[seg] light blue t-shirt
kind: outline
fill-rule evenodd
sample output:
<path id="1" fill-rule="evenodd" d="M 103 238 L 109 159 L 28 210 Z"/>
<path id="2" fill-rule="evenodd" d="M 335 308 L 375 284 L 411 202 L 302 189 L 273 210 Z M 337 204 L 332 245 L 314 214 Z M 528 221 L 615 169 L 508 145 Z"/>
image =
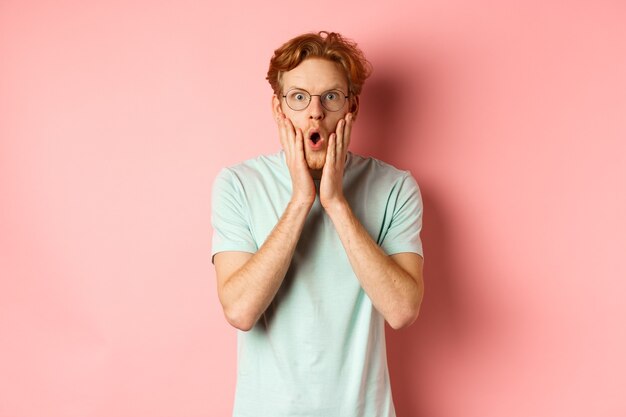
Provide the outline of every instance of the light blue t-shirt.
<path id="1" fill-rule="evenodd" d="M 238 375 L 233 417 L 395 417 L 388 374 L 383 317 L 376 311 L 353 271 L 335 228 L 317 198 L 308 216 L 289 269 L 275 298 L 255 326 L 248 332 L 238 332 Z M 212 200 L 213 254 L 224 251 L 256 252 L 266 239 L 284 211 L 291 196 L 291 181 L 283 151 L 259 157 L 222 170 L 215 180 Z M 418 186 L 409 172 L 399 170 L 378 160 L 348 153 L 344 178 L 344 193 L 353 212 L 378 245 L 389 255 L 402 252 L 412 252 L 422 255 L 420 235 L 422 220 L 422 201 Z"/>

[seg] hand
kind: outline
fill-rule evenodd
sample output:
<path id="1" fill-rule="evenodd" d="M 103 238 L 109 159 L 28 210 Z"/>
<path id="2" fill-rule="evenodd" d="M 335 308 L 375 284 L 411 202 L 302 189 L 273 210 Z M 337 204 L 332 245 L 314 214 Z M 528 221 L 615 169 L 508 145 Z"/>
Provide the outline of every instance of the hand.
<path id="1" fill-rule="evenodd" d="M 345 203 L 345 198 L 343 192 L 343 177 L 345 166 L 347 152 L 350 141 L 353 118 L 352 113 L 348 113 L 345 117 L 339 121 L 335 133 L 330 134 L 325 163 L 323 168 L 320 186 L 320 202 L 325 209 L 337 204 Z"/>
<path id="2" fill-rule="evenodd" d="M 291 121 L 282 113 L 277 116 L 280 141 L 286 156 L 286 161 L 290 174 L 292 182 L 292 196 L 291 201 L 298 204 L 307 204 L 311 206 L 315 200 L 316 192 L 314 184 L 306 162 L 304 151 L 304 135 L 300 128 L 295 129 Z"/>

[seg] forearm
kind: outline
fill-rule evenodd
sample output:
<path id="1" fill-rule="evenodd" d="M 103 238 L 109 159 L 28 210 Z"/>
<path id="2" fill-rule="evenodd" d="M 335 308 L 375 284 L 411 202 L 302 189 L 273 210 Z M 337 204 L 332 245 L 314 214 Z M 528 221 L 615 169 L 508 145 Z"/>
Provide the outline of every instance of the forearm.
<path id="1" fill-rule="evenodd" d="M 275 296 L 282 283 L 290 264 L 310 208 L 310 204 L 290 202 L 276 225 L 258 251 L 228 277 L 220 289 L 219 293 L 226 317 L 237 328 L 247 330 L 252 327 L 267 308 Z"/>
<path id="2" fill-rule="evenodd" d="M 413 322 L 417 316 L 423 295 L 423 286 L 421 274 L 417 277 L 413 277 L 381 249 L 371 237 L 353 213 L 346 201 L 326 207 L 326 211 L 331 219 L 344 247 L 352 267 L 364 290 L 368 295 L 375 307 L 393 328 L 401 328 Z"/>

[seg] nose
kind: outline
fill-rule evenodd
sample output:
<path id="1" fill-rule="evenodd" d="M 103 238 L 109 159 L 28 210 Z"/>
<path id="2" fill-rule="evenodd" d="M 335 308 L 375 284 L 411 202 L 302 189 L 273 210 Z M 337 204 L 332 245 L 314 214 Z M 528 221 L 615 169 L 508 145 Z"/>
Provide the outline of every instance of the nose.
<path id="1" fill-rule="evenodd" d="M 309 118 L 316 120 L 322 120 L 325 114 L 325 111 L 321 103 L 321 98 L 318 96 L 312 96 L 308 107 L 309 113 Z"/>

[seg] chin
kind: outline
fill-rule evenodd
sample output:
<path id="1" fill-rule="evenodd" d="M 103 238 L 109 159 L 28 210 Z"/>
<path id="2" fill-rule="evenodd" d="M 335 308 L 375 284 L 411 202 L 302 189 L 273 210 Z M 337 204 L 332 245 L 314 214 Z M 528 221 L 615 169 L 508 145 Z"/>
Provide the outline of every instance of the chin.
<path id="1" fill-rule="evenodd" d="M 326 153 L 324 151 L 323 153 L 319 153 L 314 155 L 306 155 L 306 161 L 308 166 L 310 170 L 322 170 L 325 164 L 326 157 Z"/>

